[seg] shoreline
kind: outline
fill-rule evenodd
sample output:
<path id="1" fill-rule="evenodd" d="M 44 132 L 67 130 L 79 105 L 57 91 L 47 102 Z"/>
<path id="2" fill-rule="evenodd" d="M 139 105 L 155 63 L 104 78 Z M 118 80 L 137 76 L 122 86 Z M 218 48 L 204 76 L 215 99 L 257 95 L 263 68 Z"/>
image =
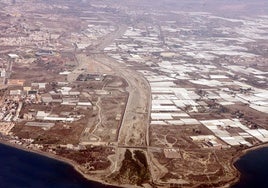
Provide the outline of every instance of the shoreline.
<path id="1" fill-rule="evenodd" d="M 93 181 L 93 182 L 101 184 L 105 186 L 110 186 L 121 187 L 118 185 L 110 184 L 100 179 L 95 178 L 85 174 L 80 169 L 78 164 L 71 160 L 57 155 L 51 153 L 38 150 L 29 149 L 17 144 L 13 144 L 3 140 L 0 140 L 0 144 L 2 144 L 13 148 L 27 152 L 33 153 L 36 154 L 47 157 L 51 159 L 56 160 L 60 162 L 64 163 L 67 165 L 69 165 L 84 178 L 89 181 Z"/>
<path id="2" fill-rule="evenodd" d="M 51 159 L 56 160 L 70 166 L 84 178 L 89 181 L 93 181 L 93 182 L 101 184 L 105 186 L 107 186 L 124 187 L 119 185 L 114 184 L 110 184 L 104 181 L 105 180 L 98 179 L 84 173 L 80 169 L 78 164 L 71 160 L 51 153 L 38 150 L 33 150 L 17 144 L 9 143 L 10 142 L 4 140 L 0 140 L 0 144 L 1 144 L 21 150 L 26 152 L 30 152 L 36 154 L 47 157 Z M 234 164 L 243 156 L 252 151 L 263 148 L 268 147 L 268 143 L 264 143 L 264 144 L 257 145 L 243 150 L 239 151 L 237 155 L 234 156 L 230 162 L 233 169 L 237 172 L 237 176 L 231 181 L 225 184 L 223 187 L 231 187 L 239 182 L 239 181 L 241 177 L 241 172 L 236 168 Z"/>
<path id="3" fill-rule="evenodd" d="M 241 172 L 236 168 L 234 164 L 242 157 L 248 153 L 252 151 L 253 151 L 267 147 L 268 147 L 268 143 L 265 143 L 261 144 L 254 146 L 251 147 L 240 151 L 239 152 L 236 156 L 233 157 L 231 162 L 232 164 L 232 168 L 235 169 L 238 174 L 238 176 L 232 181 L 228 184 L 226 184 L 230 187 L 238 183 L 241 177 Z"/>

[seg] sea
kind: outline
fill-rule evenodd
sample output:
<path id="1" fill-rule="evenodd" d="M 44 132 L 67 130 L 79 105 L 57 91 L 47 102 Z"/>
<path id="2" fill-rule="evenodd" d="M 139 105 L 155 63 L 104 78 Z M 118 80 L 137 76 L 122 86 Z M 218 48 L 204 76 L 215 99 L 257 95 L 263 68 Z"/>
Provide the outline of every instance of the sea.
<path id="1" fill-rule="evenodd" d="M 96 182 L 87 180 L 70 165 L 63 162 L 40 155 L 15 148 L 6 145 L 0 144 L 0 188 L 114 188 L 116 187 L 101 184 Z M 268 188 L 268 146 L 267 148 L 263 148 L 252 151 L 243 156 L 235 163 L 235 167 L 242 173 L 240 181 L 231 188 Z"/>
<path id="2" fill-rule="evenodd" d="M 104 185 L 96 182 L 90 181 L 86 179 L 80 174 L 70 165 L 63 162 L 30 152 L 25 151 L 14 148 L 6 145 L 0 144 L 0 188 L 114 188 L 116 187 Z"/>
<path id="3" fill-rule="evenodd" d="M 237 169 L 241 172 L 241 176 L 240 181 L 235 185 L 231 187 L 234 188 L 268 188 L 268 147 L 264 147 L 266 148 L 263 148 L 251 151 L 245 155 L 243 156 L 234 164 Z"/>

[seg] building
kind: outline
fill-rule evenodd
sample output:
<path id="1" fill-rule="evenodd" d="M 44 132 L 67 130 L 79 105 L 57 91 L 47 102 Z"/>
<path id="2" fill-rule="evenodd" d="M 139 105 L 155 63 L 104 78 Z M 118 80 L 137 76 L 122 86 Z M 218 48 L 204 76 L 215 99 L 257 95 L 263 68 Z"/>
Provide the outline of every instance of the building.
<path id="1" fill-rule="evenodd" d="M 53 102 L 52 101 L 53 99 L 51 95 L 47 93 L 41 95 L 42 102 L 47 103 Z"/>

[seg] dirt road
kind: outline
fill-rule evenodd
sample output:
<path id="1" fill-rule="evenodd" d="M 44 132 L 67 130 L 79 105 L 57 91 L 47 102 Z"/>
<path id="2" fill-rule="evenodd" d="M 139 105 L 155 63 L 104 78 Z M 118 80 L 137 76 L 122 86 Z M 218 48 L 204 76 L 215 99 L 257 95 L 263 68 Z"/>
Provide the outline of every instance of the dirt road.
<path id="1" fill-rule="evenodd" d="M 148 143 L 147 138 L 147 134 L 149 123 L 149 117 L 148 115 L 150 111 L 151 99 L 150 88 L 147 81 L 145 80 L 141 74 L 136 71 L 129 68 L 125 65 L 120 64 L 115 61 L 111 58 L 105 55 L 101 54 L 96 54 L 91 57 L 96 61 L 100 62 L 114 70 L 115 70 L 115 74 L 123 77 L 127 81 L 128 85 L 127 91 L 129 92 L 129 97 L 126 108 L 122 123 L 119 131 L 118 140 L 118 145 L 131 146 L 146 146 Z"/>
<path id="2" fill-rule="evenodd" d="M 89 49 L 87 56 L 83 54 L 76 54 L 76 58 L 78 62 L 78 66 L 72 73 L 68 75 L 68 81 L 74 81 L 77 77 L 80 74 L 84 71 L 89 72 L 93 72 L 97 70 L 97 72 L 112 74 L 117 75 L 123 78 L 127 81 L 128 85 L 127 89 L 129 96 L 125 111 L 121 125 L 119 129 L 118 140 L 118 145 L 125 146 L 148 146 L 149 142 L 148 134 L 149 126 L 149 117 L 151 105 L 151 100 L 150 87 L 146 79 L 138 72 L 126 66 L 126 64 L 119 63 L 113 59 L 103 53 L 103 49 L 107 46 L 113 43 L 115 39 L 121 37 L 127 29 L 127 25 L 120 25 L 115 32 L 109 34 L 105 37 L 99 41 L 99 42 L 94 48 L 93 52 Z"/>
<path id="3" fill-rule="evenodd" d="M 119 170 L 121 162 L 123 158 L 125 151 L 124 147 L 128 148 L 132 148 L 142 147 L 148 160 L 150 159 L 147 154 L 149 143 L 149 123 L 150 119 L 151 99 L 151 94 L 150 87 L 146 79 L 138 72 L 130 68 L 125 64 L 120 63 L 111 58 L 103 53 L 103 49 L 107 46 L 111 44 L 117 38 L 121 37 L 124 33 L 127 27 L 123 25 L 124 26 L 118 27 L 117 31 L 111 34 L 104 39 L 96 46 L 93 51 L 91 50 L 88 51 L 87 55 L 83 54 L 76 54 L 77 59 L 79 64 L 77 68 L 72 73 L 68 75 L 68 81 L 74 81 L 77 77 L 83 71 L 89 72 L 92 71 L 90 67 L 94 67 L 101 73 L 113 74 L 121 77 L 125 79 L 128 84 L 127 91 L 129 95 L 124 115 L 120 126 L 118 131 L 117 144 L 115 145 L 116 153 L 111 159 L 113 165 L 111 173 Z M 149 160 L 148 162 L 150 165 L 151 163 Z"/>

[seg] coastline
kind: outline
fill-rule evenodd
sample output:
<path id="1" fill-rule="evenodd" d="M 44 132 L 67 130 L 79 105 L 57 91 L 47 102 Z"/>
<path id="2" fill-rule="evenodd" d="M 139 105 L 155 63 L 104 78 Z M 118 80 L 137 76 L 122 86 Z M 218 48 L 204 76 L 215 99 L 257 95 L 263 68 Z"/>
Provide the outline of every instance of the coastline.
<path id="1" fill-rule="evenodd" d="M 261 144 L 254 146 L 251 147 L 240 151 L 237 155 L 233 157 L 231 162 L 232 164 L 232 168 L 235 169 L 238 174 L 238 176 L 232 181 L 228 184 L 227 183 L 228 187 L 232 187 L 234 185 L 238 183 L 241 177 L 241 173 L 234 165 L 241 157 L 252 151 L 263 148 L 268 147 L 268 143 L 264 143 L 262 144 Z"/>
<path id="2" fill-rule="evenodd" d="M 26 152 L 30 152 L 36 154 L 47 157 L 51 159 L 59 161 L 68 165 L 72 166 L 75 170 L 76 171 L 86 179 L 90 181 L 91 181 L 102 184 L 105 186 L 113 186 L 120 187 L 120 185 L 118 185 L 110 184 L 100 179 L 95 178 L 91 176 L 84 174 L 80 169 L 78 164 L 71 160 L 57 155 L 51 153 L 38 150 L 34 150 L 27 148 L 26 148 L 22 146 L 17 144 L 13 144 L 3 140 L 0 140 L 0 144 L 1 144 L 18 149 Z"/>
<path id="3" fill-rule="evenodd" d="M 35 150 L 27 148 L 17 144 L 9 143 L 10 142 L 4 140 L 0 140 L 0 144 L 1 144 L 18 149 L 24 151 L 33 153 L 50 158 L 51 159 L 59 161 L 71 166 L 81 175 L 87 180 L 102 184 L 102 185 L 107 186 L 123 187 L 125 186 L 114 184 L 110 184 L 106 182 L 103 180 L 95 178 L 92 176 L 86 174 L 80 169 L 78 164 L 71 160 L 57 155 L 51 153 L 38 150 Z M 237 174 L 237 176 L 232 180 L 224 185 L 222 186 L 225 187 L 231 187 L 240 181 L 241 173 L 234 165 L 240 158 L 248 153 L 248 152 L 263 148 L 268 147 L 268 143 L 258 145 L 240 151 L 234 156 L 230 162 L 232 167 Z"/>

